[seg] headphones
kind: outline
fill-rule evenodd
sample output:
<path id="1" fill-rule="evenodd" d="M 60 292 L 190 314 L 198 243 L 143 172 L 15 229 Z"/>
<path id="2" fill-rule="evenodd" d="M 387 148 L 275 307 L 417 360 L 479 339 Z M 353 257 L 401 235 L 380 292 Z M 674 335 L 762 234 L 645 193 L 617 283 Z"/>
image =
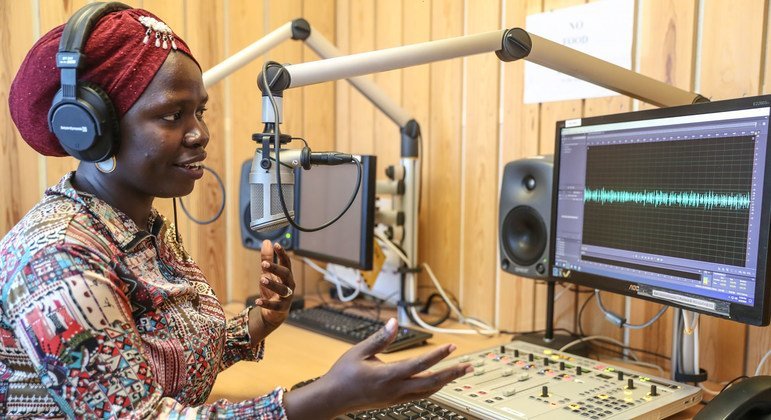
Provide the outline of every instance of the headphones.
<path id="1" fill-rule="evenodd" d="M 106 92 L 96 84 L 85 81 L 78 81 L 77 70 L 84 66 L 86 56 L 81 53 L 92 29 L 104 15 L 131 8 L 124 4 L 116 2 L 108 3 L 90 3 L 79 10 L 66 22 L 56 57 L 56 67 L 61 70 L 61 87 L 55 96 L 48 114 L 48 128 L 57 138 L 64 149 L 72 156 L 82 161 L 99 162 L 107 159 L 116 153 L 119 145 L 119 121 L 112 102 Z"/>

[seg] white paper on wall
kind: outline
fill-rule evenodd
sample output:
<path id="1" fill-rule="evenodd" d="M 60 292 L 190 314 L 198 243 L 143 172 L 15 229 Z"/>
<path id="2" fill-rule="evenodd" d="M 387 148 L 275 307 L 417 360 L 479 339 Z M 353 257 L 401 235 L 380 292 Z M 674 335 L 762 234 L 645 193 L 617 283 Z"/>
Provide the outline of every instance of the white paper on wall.
<path id="1" fill-rule="evenodd" d="M 631 70 L 634 21 L 634 0 L 604 0 L 586 4 L 528 16 L 526 22 L 526 30 L 531 33 Z M 535 103 L 618 95 L 612 91 L 530 62 L 525 62 L 525 80 L 524 103 Z"/>

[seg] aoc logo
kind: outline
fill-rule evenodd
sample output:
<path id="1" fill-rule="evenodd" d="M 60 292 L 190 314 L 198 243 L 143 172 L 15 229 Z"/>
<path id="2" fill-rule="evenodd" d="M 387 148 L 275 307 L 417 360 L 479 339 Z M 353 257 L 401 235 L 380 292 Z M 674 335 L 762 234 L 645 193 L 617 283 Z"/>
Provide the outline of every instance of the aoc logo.
<path id="1" fill-rule="evenodd" d="M 639 285 L 635 284 L 631 284 L 628 286 L 628 290 L 634 292 L 639 292 Z"/>

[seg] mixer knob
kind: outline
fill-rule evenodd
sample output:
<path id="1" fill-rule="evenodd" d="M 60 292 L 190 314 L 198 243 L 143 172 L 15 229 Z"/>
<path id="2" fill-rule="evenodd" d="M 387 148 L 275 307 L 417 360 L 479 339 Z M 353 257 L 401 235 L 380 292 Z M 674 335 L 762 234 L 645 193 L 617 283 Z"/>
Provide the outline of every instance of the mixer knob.
<path id="1" fill-rule="evenodd" d="M 517 349 L 514 350 L 514 355 L 515 357 L 519 357 L 519 350 Z"/>
<path id="2" fill-rule="evenodd" d="M 515 395 L 516 391 L 515 389 L 507 389 L 509 390 L 504 390 L 503 395 L 507 397 Z"/>
<path id="3" fill-rule="evenodd" d="M 631 389 L 629 390 L 635 389 L 635 387 L 634 382 L 632 378 L 629 378 L 628 380 L 627 389 Z"/>
<path id="4" fill-rule="evenodd" d="M 528 356 L 528 360 L 531 362 L 534 361 L 534 356 L 531 352 Z"/>
<path id="5" fill-rule="evenodd" d="M 617 373 L 618 375 L 618 379 L 619 381 L 623 381 L 624 379 L 624 373 L 622 371 L 618 371 Z"/>
<path id="6" fill-rule="evenodd" d="M 513 375 L 513 370 L 511 369 L 505 369 L 501 371 L 501 376 L 505 377 Z"/>
<path id="7" fill-rule="evenodd" d="M 577 366 L 576 369 L 576 375 L 579 376 L 582 374 L 582 368 L 579 366 Z"/>
<path id="8" fill-rule="evenodd" d="M 652 396 L 656 396 L 660 395 L 657 393 L 657 386 L 655 385 L 651 385 L 650 387 L 650 391 L 649 395 Z"/>
<path id="9" fill-rule="evenodd" d="M 548 388 L 548 386 L 542 386 L 542 390 L 541 397 L 544 398 L 549 397 Z"/>
<path id="10" fill-rule="evenodd" d="M 559 369 L 561 370 L 565 370 L 565 365 L 564 361 L 560 361 L 559 364 Z"/>

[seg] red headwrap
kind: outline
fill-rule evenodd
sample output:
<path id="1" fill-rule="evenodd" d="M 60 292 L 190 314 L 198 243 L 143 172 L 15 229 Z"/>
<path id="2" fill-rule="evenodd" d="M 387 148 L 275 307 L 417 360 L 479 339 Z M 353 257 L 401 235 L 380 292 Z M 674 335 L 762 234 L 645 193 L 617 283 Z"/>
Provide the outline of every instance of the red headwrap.
<path id="1" fill-rule="evenodd" d="M 171 51 L 181 51 L 195 60 L 185 42 L 174 33 L 173 38 L 176 49 L 168 39 L 165 45 L 156 45 L 156 33 L 159 28 L 169 30 L 153 14 L 141 9 L 128 9 L 104 15 L 93 28 L 82 52 L 86 57 L 86 65 L 77 72 L 79 80 L 96 83 L 109 95 L 119 119 L 127 112 L 145 90 Z M 37 41 L 25 58 L 11 86 L 9 100 L 11 116 L 21 135 L 30 146 L 41 154 L 49 156 L 66 156 L 67 154 L 48 127 L 47 115 L 55 94 L 60 88 L 61 76 L 55 60 L 64 25 L 50 31 Z"/>

